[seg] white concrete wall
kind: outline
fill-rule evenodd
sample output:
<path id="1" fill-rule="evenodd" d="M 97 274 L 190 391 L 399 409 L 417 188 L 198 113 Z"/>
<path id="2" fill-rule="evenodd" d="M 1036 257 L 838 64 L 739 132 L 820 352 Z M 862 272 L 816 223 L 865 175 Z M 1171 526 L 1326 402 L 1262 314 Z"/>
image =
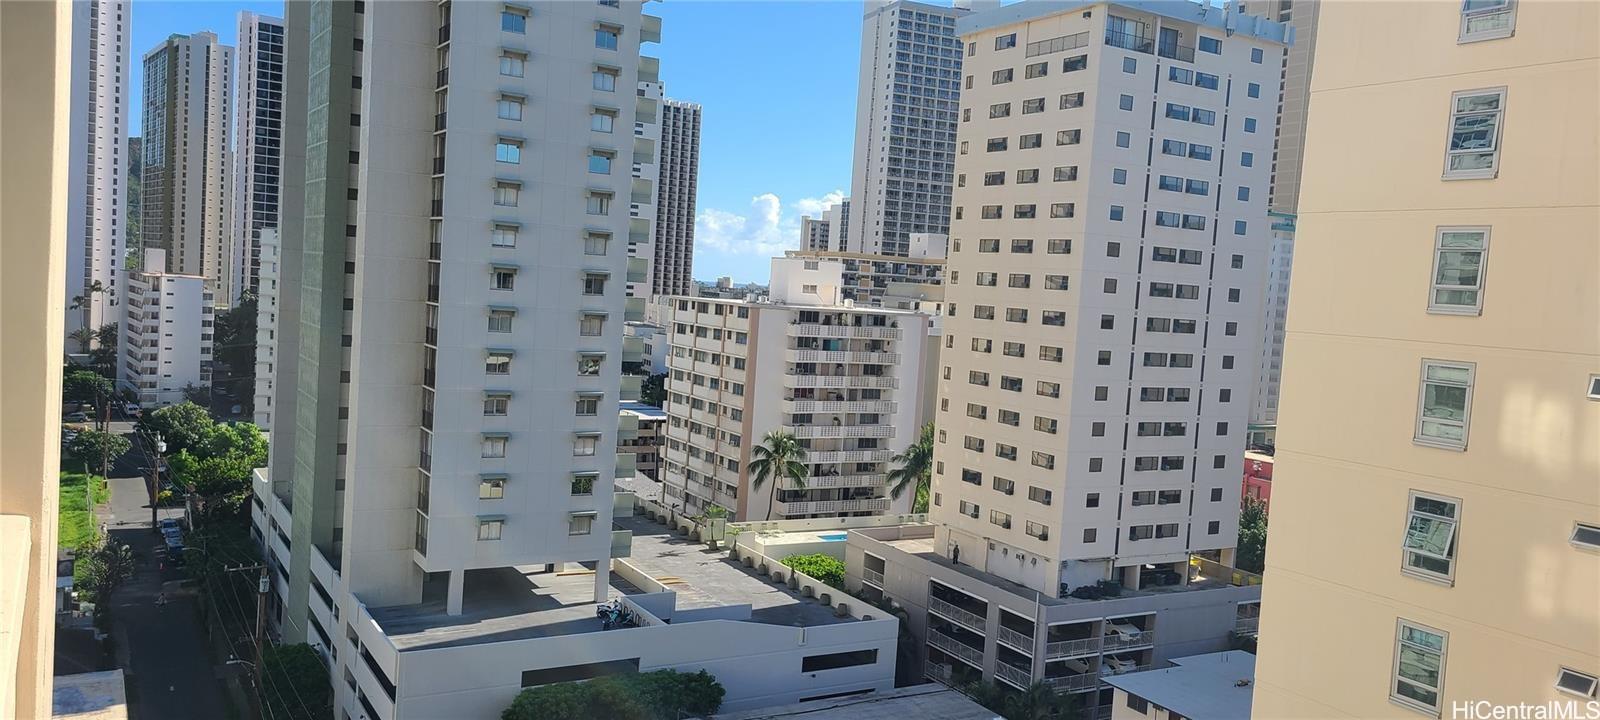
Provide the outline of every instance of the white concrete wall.
<path id="1" fill-rule="evenodd" d="M 835 306 L 840 304 L 840 290 L 843 267 L 838 261 L 823 261 L 784 257 L 772 259 L 770 288 L 773 301 L 798 305 Z"/>

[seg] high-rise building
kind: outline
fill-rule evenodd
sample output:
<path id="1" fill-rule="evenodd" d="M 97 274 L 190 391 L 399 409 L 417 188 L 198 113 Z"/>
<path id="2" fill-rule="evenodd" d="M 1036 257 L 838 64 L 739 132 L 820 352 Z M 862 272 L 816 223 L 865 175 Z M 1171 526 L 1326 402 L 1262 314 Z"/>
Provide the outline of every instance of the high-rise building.
<path id="1" fill-rule="evenodd" d="M 1475 2 L 1385 4 L 1381 23 L 1364 7 L 1339 2 L 1322 5 L 1302 191 L 1278 441 L 1254 715 L 1262 718 L 1524 716 L 1592 713 L 1600 667 L 1600 399 L 1600 243 L 1594 223 L 1600 164 L 1600 7 L 1581 3 Z"/>
<path id="2" fill-rule="evenodd" d="M 262 228 L 256 235 L 258 276 L 255 361 L 253 383 L 254 396 L 253 409 L 253 422 L 264 431 L 271 432 L 274 417 L 273 406 L 275 392 L 278 338 L 280 331 L 281 304 L 284 300 L 280 296 L 280 283 L 284 280 L 278 228 Z"/>
<path id="3" fill-rule="evenodd" d="M 910 511 L 913 492 L 892 500 L 886 483 L 891 457 L 917 440 L 918 430 L 930 414 L 923 381 L 939 338 L 930 328 L 937 319 L 919 312 L 848 306 L 842 300 L 842 264 L 837 261 L 778 257 L 772 261 L 772 290 L 766 301 L 677 297 L 667 324 L 671 346 L 668 359 L 666 444 L 663 467 L 663 504 L 697 514 L 716 504 L 740 520 L 858 516 Z M 755 449 L 772 430 L 792 434 L 806 451 L 807 480 L 774 479 L 755 489 L 748 467 Z"/>
<path id="4" fill-rule="evenodd" d="M 242 10 L 238 16 L 238 68 L 235 146 L 233 159 L 231 244 L 229 269 L 232 294 L 223 300 L 233 304 L 245 293 L 259 294 L 262 257 L 261 231 L 278 228 L 282 145 L 284 58 L 284 28 L 282 19 Z"/>
<path id="5" fill-rule="evenodd" d="M 1316 52 L 1316 38 L 1320 0 L 1240 0 L 1241 12 L 1260 16 L 1291 26 L 1295 42 L 1281 59 L 1281 84 L 1278 95 L 1280 111 L 1272 162 L 1272 179 L 1268 202 L 1271 211 L 1295 214 L 1300 192 L 1307 114 L 1310 97 L 1310 79 Z"/>
<path id="6" fill-rule="evenodd" d="M 814 218 L 804 215 L 801 219 L 801 251 L 824 251 L 828 249 L 827 245 L 829 238 L 829 221 L 825 218 Z"/>
<path id="7" fill-rule="evenodd" d="M 216 292 L 220 306 L 233 297 L 231 241 L 233 221 L 230 214 L 232 95 L 234 48 L 221 44 L 212 31 L 189 35 L 173 34 L 144 55 L 142 134 L 143 167 L 141 177 L 142 199 L 141 245 L 166 250 L 167 272 L 204 276 Z"/>
<path id="8" fill-rule="evenodd" d="M 128 82 L 128 30 L 131 26 L 127 0 L 91 0 L 73 3 L 72 137 L 69 188 L 65 332 L 70 335 L 82 328 L 92 330 L 120 321 L 118 307 L 124 293 L 122 267 L 125 243 L 128 150 L 123 141 L 127 134 Z M 80 350 L 77 341 L 68 344 L 71 352 Z"/>
<path id="9" fill-rule="evenodd" d="M 1259 330 L 1269 235 L 1266 196 L 1280 58 L 1286 47 L 1286 26 L 1194 3 L 1018 5 L 960 20 L 966 46 L 955 200 L 945 293 L 948 308 L 933 482 L 939 546 L 960 545 L 968 562 L 1049 596 L 1108 580 L 1136 590 L 1168 572 L 1182 572 L 1194 554 L 1231 565 L 1237 535 L 1240 465 Z M 1004 562 L 1013 553 L 1038 562 Z"/>
<path id="10" fill-rule="evenodd" d="M 1269 216 L 1271 239 L 1265 268 L 1266 279 L 1256 376 L 1251 396 L 1248 445 L 1270 447 L 1275 437 L 1282 368 L 1282 361 L 1292 268 L 1296 217 L 1292 214 L 1270 211 Z"/>
<path id="11" fill-rule="evenodd" d="M 700 135 L 702 109 L 700 105 L 668 98 L 660 107 L 659 181 L 656 186 L 657 200 L 654 228 L 654 260 L 651 272 L 653 293 L 661 295 L 689 295 L 693 287 L 692 275 Z"/>
<path id="12" fill-rule="evenodd" d="M 824 209 L 823 219 L 828 225 L 828 236 L 826 242 L 826 246 L 819 249 L 838 251 L 845 251 L 848 244 L 848 235 L 850 219 L 850 209 L 851 201 L 847 198 Z"/>
<path id="13" fill-rule="evenodd" d="M 60 454 L 58 450 L 64 342 L 63 294 L 67 291 L 67 253 L 73 155 L 69 148 L 79 134 L 70 110 L 79 97 L 73 94 L 73 69 L 83 55 L 73 45 L 73 9 L 69 3 L 0 2 L 0 179 L 0 323 L 6 338 L 0 345 L 0 394 L 6 410 L 0 418 L 0 584 L 0 718 L 51 718 L 57 583 L 57 545 Z"/>
<path id="14" fill-rule="evenodd" d="M 636 297 L 642 303 L 654 294 L 653 284 L 657 242 L 660 228 L 657 222 L 660 174 L 662 168 L 660 155 L 650 153 L 660 145 L 662 133 L 660 124 L 664 89 L 659 80 L 659 63 L 653 58 L 641 58 L 641 79 L 637 85 L 637 97 L 641 102 L 634 129 L 635 145 L 642 151 L 634 154 L 631 169 L 633 177 L 640 179 L 629 198 L 630 221 L 627 248 L 629 268 L 625 289 L 630 302 Z"/>
<path id="15" fill-rule="evenodd" d="M 214 297 L 204 276 L 164 272 L 164 250 L 149 247 L 142 258 L 153 269 L 129 272 L 121 340 L 121 356 L 118 360 L 118 379 L 137 392 L 139 403 L 147 408 L 184 402 L 186 387 L 210 387 L 212 380 L 214 321 Z"/>
<path id="16" fill-rule="evenodd" d="M 904 0 L 865 2 L 861 46 L 850 217 L 847 225 L 848 247 L 832 248 L 866 254 L 906 255 L 911 233 L 948 233 L 962 61 L 961 46 L 956 34 L 956 19 L 968 11 L 959 7 L 942 7 Z"/>

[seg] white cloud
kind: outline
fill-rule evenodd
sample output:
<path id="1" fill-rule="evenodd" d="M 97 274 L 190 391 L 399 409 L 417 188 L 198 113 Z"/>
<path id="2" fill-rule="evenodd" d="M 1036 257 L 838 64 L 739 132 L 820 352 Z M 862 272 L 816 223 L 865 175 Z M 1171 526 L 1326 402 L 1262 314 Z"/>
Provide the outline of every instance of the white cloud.
<path id="1" fill-rule="evenodd" d="M 819 216 L 827 206 L 842 201 L 843 191 L 834 190 L 819 197 L 800 199 L 787 209 L 777 195 L 769 192 L 753 197 L 747 210 L 742 214 L 715 208 L 705 208 L 696 218 L 696 250 L 738 255 L 779 256 L 786 250 L 799 248 L 799 219 L 801 215 Z"/>

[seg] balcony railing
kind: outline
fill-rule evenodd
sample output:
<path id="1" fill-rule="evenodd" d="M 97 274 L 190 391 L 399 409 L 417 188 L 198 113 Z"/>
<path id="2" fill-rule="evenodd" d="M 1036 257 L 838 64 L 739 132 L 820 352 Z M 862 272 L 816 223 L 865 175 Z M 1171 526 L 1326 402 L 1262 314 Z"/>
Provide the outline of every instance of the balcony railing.
<path id="1" fill-rule="evenodd" d="M 833 375 L 793 374 L 788 376 L 786 383 L 792 387 L 803 388 L 859 388 L 898 389 L 898 378 L 883 376 L 853 376 Z"/>
<path id="2" fill-rule="evenodd" d="M 861 425 L 855 426 L 809 425 L 804 426 L 784 425 L 785 429 L 797 438 L 807 439 L 820 438 L 889 438 L 895 435 L 895 428 L 891 425 Z"/>
<path id="3" fill-rule="evenodd" d="M 816 350 L 801 349 L 787 351 L 788 362 L 845 363 L 891 365 L 900 363 L 900 357 L 899 353 L 879 352 L 861 352 Z"/>
<path id="4" fill-rule="evenodd" d="M 789 336 L 794 337 L 855 338 L 872 339 L 888 339 L 897 340 L 901 338 L 901 329 L 884 326 L 864 326 L 830 325 L 811 323 L 794 323 L 789 326 Z"/>
<path id="5" fill-rule="evenodd" d="M 935 597 L 930 597 L 928 609 L 959 625 L 979 634 L 986 634 L 986 618 L 961 608 L 953 604 Z"/>
<path id="6" fill-rule="evenodd" d="M 444 68 L 437 71 L 436 76 L 436 88 L 442 88 L 448 85 L 449 73 L 449 68 Z"/>
<path id="7" fill-rule="evenodd" d="M 1195 55 L 1195 48 L 1192 46 L 1187 46 L 1172 42 L 1164 42 L 1157 45 L 1157 54 L 1161 57 L 1175 59 L 1186 62 L 1193 62 Z"/>
<path id="8" fill-rule="evenodd" d="M 1055 659 L 1094 654 L 1099 653 L 1102 645 L 1101 638 L 1097 637 L 1075 640 L 1050 642 L 1046 646 L 1046 659 Z"/>
<path id="9" fill-rule="evenodd" d="M 889 450 L 844 450 L 842 451 L 824 451 L 808 452 L 805 458 L 805 462 L 815 464 L 822 464 L 846 462 L 888 462 L 894 453 Z"/>
<path id="10" fill-rule="evenodd" d="M 1066 692 L 1089 690 L 1096 688 L 1100 682 L 1096 673 L 1085 673 L 1087 674 L 1053 677 L 1044 678 L 1044 683 L 1054 690 Z"/>
<path id="11" fill-rule="evenodd" d="M 888 483 L 887 474 L 854 474 L 846 475 L 813 476 L 805 479 L 802 484 L 786 477 L 782 487 L 789 489 L 819 489 L 834 488 L 879 487 L 884 486 Z"/>
<path id="12" fill-rule="evenodd" d="M 1031 672 L 1020 669 L 1003 662 L 997 662 L 995 672 L 996 678 L 1011 684 L 1021 690 L 1026 690 L 1031 683 Z"/>
<path id="13" fill-rule="evenodd" d="M 448 43 L 450 40 L 450 32 L 451 28 L 450 24 L 446 23 L 439 28 L 438 33 L 438 45 L 442 45 Z"/>
<path id="14" fill-rule="evenodd" d="M 1127 635 L 1117 634 L 1109 634 L 1103 637 L 1102 644 L 1102 650 L 1107 653 L 1116 652 L 1128 649 L 1151 646 L 1154 642 L 1155 630 L 1146 630 Z"/>
<path id="15" fill-rule="evenodd" d="M 997 630 L 997 639 L 1015 649 L 1028 654 L 1032 656 L 1034 644 L 1034 637 L 1020 632 L 1001 626 Z"/>
<path id="16" fill-rule="evenodd" d="M 1236 621 L 1234 632 L 1240 635 L 1253 636 L 1257 635 L 1259 626 L 1259 617 L 1240 617 Z"/>
<path id="17" fill-rule="evenodd" d="M 897 405 L 894 401 L 879 400 L 856 401 L 812 400 L 783 400 L 782 411 L 790 413 L 869 413 L 891 414 L 897 411 Z"/>
<path id="18" fill-rule="evenodd" d="M 953 667 L 945 664 L 932 662 L 930 661 L 925 666 L 925 675 L 928 679 L 948 685 L 953 682 Z"/>
<path id="19" fill-rule="evenodd" d="M 983 667 L 983 652 L 938 631 L 930 629 L 928 635 L 928 644 L 945 652 L 980 669 Z"/>
<path id="20" fill-rule="evenodd" d="M 1105 36 L 1105 44 L 1111 46 L 1147 54 L 1152 54 L 1154 50 L 1154 42 L 1153 38 L 1117 31 L 1107 30 Z"/>
<path id="21" fill-rule="evenodd" d="M 444 131 L 446 128 L 447 112 L 441 112 L 436 114 L 435 119 L 435 131 Z"/>
<path id="22" fill-rule="evenodd" d="M 783 502 L 779 501 L 775 503 L 778 513 L 786 515 L 803 515 L 842 512 L 887 511 L 890 501 L 886 498 L 868 498 L 866 499 L 806 501 Z"/>
<path id="23" fill-rule="evenodd" d="M 866 568 L 862 568 L 862 578 L 864 582 L 869 582 L 881 588 L 884 586 L 884 577 L 882 572 Z"/>

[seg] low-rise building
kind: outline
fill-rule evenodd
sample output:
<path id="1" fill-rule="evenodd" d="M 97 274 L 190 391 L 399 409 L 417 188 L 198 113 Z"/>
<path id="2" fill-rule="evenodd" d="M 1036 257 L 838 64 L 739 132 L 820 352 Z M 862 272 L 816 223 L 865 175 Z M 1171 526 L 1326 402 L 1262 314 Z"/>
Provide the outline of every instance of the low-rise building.
<path id="1" fill-rule="evenodd" d="M 894 307 L 885 297 L 907 294 L 906 286 L 941 286 L 943 281 L 948 241 L 947 235 L 918 233 L 911 235 L 911 253 L 907 256 L 888 256 L 812 248 L 809 244 L 801 251 L 787 251 L 786 256 L 806 259 L 839 261 L 843 267 L 841 288 L 843 299 L 864 305 Z"/>
<path id="2" fill-rule="evenodd" d="M 1245 453 L 1242 497 L 1253 498 L 1262 502 L 1264 506 L 1270 504 L 1271 487 L 1273 471 L 1274 459 L 1272 455 L 1251 451 Z"/>
<path id="3" fill-rule="evenodd" d="M 909 511 L 912 492 L 893 499 L 886 481 L 892 457 L 917 439 L 918 429 L 931 414 L 930 375 L 939 339 L 931 331 L 933 318 L 920 312 L 863 307 L 841 299 L 841 262 L 788 257 L 773 259 L 772 296 L 753 302 L 678 297 L 668 323 L 672 343 L 666 388 L 668 421 L 664 473 L 664 502 L 693 514 L 717 504 L 740 520 L 856 516 Z M 806 451 L 807 479 L 775 479 L 754 489 L 748 467 L 755 447 L 773 430 L 793 434 Z"/>
<path id="4" fill-rule="evenodd" d="M 665 335 L 665 329 L 660 325 L 646 321 L 628 321 L 624 327 L 624 338 L 637 337 L 642 344 L 643 356 L 641 362 L 648 366 L 648 371 L 651 376 L 668 372 L 665 360 L 669 343 Z"/>
<path id="5" fill-rule="evenodd" d="M 1171 659 L 1172 667 L 1119 675 L 1107 679 L 1106 683 L 1115 689 L 1111 709 L 1110 720 L 1237 720 L 1250 717 L 1256 655 L 1240 650 L 1227 651 Z"/>
<path id="6" fill-rule="evenodd" d="M 633 433 L 619 433 L 619 454 L 633 454 L 636 475 L 643 475 L 652 480 L 660 480 L 659 468 L 662 442 L 665 436 L 664 427 L 667 417 L 666 413 L 660 408 L 639 402 L 621 402 L 619 406 L 619 427 L 627 429 L 631 426 Z"/>
<path id="7" fill-rule="evenodd" d="M 122 336 L 123 359 L 119 367 L 119 380 L 137 392 L 139 402 L 147 408 L 183 402 L 185 387 L 208 387 L 211 381 L 214 310 L 214 296 L 205 276 L 164 272 L 165 252 L 157 247 L 144 250 L 144 267 L 149 269 L 130 272 Z"/>

